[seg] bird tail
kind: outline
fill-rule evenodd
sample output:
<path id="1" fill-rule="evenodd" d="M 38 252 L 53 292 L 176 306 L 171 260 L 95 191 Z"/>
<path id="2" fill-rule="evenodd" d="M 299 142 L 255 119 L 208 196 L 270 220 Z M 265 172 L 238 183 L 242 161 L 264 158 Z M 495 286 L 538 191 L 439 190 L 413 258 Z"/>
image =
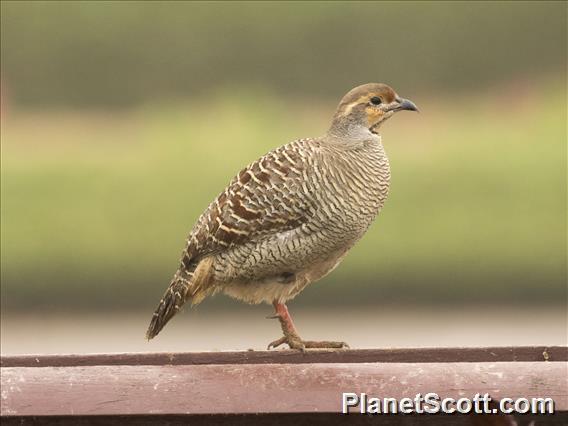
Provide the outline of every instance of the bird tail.
<path id="1" fill-rule="evenodd" d="M 204 259 L 198 266 L 192 275 L 178 271 L 175 275 L 154 313 L 145 336 L 149 340 L 155 337 L 175 314 L 180 310 L 183 305 L 187 300 L 191 300 L 192 305 L 199 303 L 209 294 L 207 286 L 209 279 L 211 268 L 211 259 Z"/>

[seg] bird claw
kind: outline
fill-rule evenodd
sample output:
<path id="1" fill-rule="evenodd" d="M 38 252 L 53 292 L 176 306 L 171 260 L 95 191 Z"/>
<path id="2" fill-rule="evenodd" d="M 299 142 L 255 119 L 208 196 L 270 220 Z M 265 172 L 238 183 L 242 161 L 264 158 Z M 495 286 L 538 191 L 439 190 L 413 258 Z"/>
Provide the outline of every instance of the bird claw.
<path id="1" fill-rule="evenodd" d="M 268 345 L 267 350 L 275 349 L 283 344 L 287 344 L 290 349 L 299 350 L 303 352 L 307 349 L 345 349 L 350 347 L 345 342 L 325 341 L 305 341 L 301 339 L 295 328 L 291 317 L 285 304 L 275 301 L 273 304 L 275 308 L 275 314 L 266 318 L 279 319 L 284 336 L 272 342 Z"/>
<path id="2" fill-rule="evenodd" d="M 288 345 L 290 349 L 301 350 L 299 351 L 305 352 L 306 349 L 350 349 L 349 345 L 345 342 L 341 341 L 304 341 L 298 338 L 284 336 L 272 342 L 268 345 L 267 350 L 275 349 L 280 346 L 284 344 Z"/>
<path id="3" fill-rule="evenodd" d="M 288 340 L 285 336 L 273 341 L 268 345 L 267 350 L 275 349 L 280 346 L 284 344 L 288 344 Z"/>
<path id="4" fill-rule="evenodd" d="M 272 315 L 266 316 L 266 319 L 281 319 L 281 316 L 279 314 L 276 314 Z"/>
<path id="5" fill-rule="evenodd" d="M 309 348 L 318 349 L 316 348 L 325 349 L 350 349 L 350 346 L 346 342 L 340 341 L 303 341 L 305 348 Z"/>

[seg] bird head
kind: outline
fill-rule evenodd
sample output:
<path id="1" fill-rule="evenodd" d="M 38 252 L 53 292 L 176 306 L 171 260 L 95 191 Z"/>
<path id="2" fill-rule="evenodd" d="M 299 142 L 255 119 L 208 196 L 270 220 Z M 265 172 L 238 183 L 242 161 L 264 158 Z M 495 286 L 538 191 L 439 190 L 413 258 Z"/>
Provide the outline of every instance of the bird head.
<path id="1" fill-rule="evenodd" d="M 328 133 L 334 136 L 356 139 L 365 139 L 378 134 L 378 130 L 385 121 L 397 112 L 405 110 L 412 111 L 419 111 L 414 103 L 406 99 L 401 98 L 392 88 L 385 84 L 377 83 L 369 83 L 357 87 L 348 92 L 341 101 L 334 116 L 331 127 Z"/>

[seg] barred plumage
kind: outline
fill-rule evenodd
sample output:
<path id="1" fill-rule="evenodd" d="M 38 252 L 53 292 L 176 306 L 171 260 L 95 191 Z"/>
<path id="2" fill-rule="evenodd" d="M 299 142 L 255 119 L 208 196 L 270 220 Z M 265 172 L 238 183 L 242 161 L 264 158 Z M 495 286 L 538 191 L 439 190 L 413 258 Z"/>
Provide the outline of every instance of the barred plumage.
<path id="1" fill-rule="evenodd" d="M 348 251 L 363 235 L 385 202 L 389 190 L 390 170 L 388 161 L 376 129 L 398 109 L 415 109 L 413 104 L 400 98 L 387 85 L 371 84 L 354 89 L 341 101 L 327 136 L 311 139 L 300 139 L 271 151 L 242 170 L 200 216 L 187 240 L 179 268 L 155 313 L 147 333 L 148 338 L 153 338 L 186 301 L 198 304 L 204 297 L 219 292 L 250 303 L 264 302 L 282 304 L 296 295 L 308 284 L 321 278 L 335 268 Z M 372 97 L 381 96 L 383 106 L 377 108 L 368 106 Z"/>

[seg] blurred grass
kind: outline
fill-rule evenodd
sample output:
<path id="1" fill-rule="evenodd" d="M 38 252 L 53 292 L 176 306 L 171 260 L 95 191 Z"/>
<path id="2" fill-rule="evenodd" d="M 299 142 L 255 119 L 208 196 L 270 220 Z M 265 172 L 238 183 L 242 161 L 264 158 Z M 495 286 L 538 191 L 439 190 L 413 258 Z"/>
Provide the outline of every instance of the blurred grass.
<path id="1" fill-rule="evenodd" d="M 196 218 L 240 168 L 272 148 L 298 137 L 323 134 L 335 105 L 285 100 L 267 93 L 227 90 L 210 97 L 193 99 L 191 103 L 172 103 L 113 113 L 60 111 L 41 112 L 10 110 L 2 117 L 2 217 L 1 264 L 3 309 L 151 308 L 159 298 L 177 264 L 185 237 Z M 298 303 L 357 303 L 433 301 L 443 302 L 564 303 L 566 295 L 566 115 L 565 86 L 559 83 L 541 87 L 523 84 L 489 92 L 457 96 L 412 95 L 400 92 L 418 103 L 422 114 L 401 113 L 386 125 L 382 134 L 392 167 L 392 194 L 375 225 L 339 268 L 321 284 L 309 287 L 298 299 Z"/>

